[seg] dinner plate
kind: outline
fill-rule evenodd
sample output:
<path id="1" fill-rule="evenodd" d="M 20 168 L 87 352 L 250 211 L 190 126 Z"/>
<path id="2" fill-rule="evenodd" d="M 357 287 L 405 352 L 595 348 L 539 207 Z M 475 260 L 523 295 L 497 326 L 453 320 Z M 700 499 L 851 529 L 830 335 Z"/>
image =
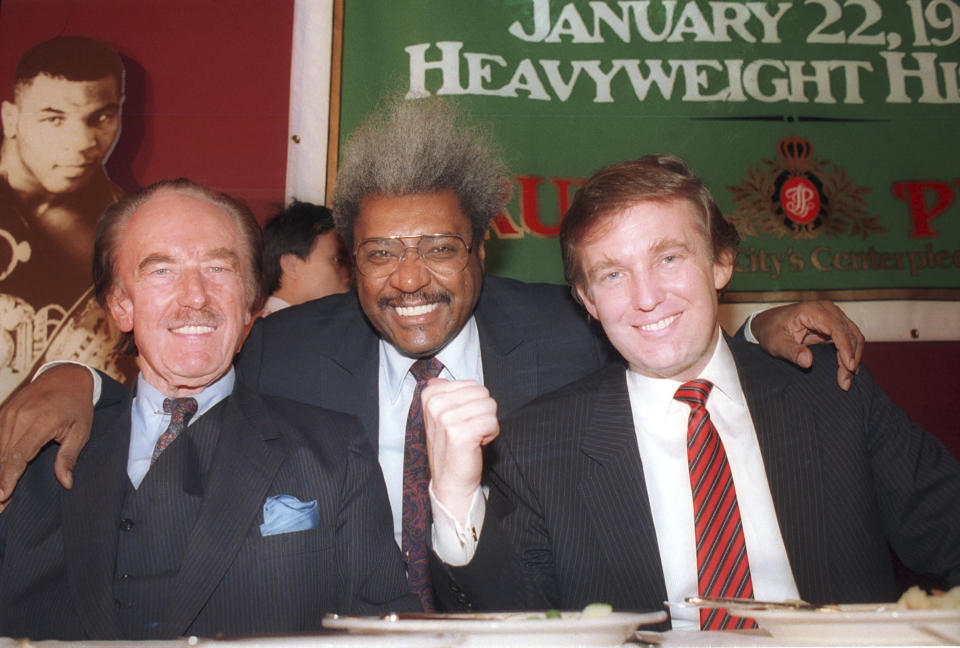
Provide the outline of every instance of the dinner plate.
<path id="1" fill-rule="evenodd" d="M 561 618 L 547 618 L 543 612 L 492 613 L 432 615 L 427 618 L 395 617 L 349 617 L 329 615 L 323 619 L 323 627 L 367 634 L 442 633 L 461 636 L 463 646 L 495 645 L 526 646 L 619 646 L 632 637 L 639 626 L 661 622 L 666 619 L 666 611 L 656 611 L 647 613 L 614 612 L 601 617 L 582 617 L 580 612 L 563 612 Z"/>
<path id="2" fill-rule="evenodd" d="M 924 645 L 960 643 L 960 609 L 901 609 L 892 604 L 837 604 L 837 610 L 807 610 L 761 609 L 733 606 L 727 608 L 730 613 L 754 618 L 760 626 L 775 638 L 821 645 Z"/>

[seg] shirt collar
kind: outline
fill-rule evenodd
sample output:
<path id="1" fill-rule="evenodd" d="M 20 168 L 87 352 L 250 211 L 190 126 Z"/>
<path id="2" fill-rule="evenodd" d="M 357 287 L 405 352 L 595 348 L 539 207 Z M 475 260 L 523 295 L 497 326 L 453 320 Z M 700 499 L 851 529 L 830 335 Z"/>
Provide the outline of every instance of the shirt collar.
<path id="1" fill-rule="evenodd" d="M 479 335 L 475 318 L 471 316 L 459 333 L 436 354 L 436 358 L 445 366 L 442 376 L 453 380 L 482 378 L 482 367 L 480 353 Z M 403 382 L 416 359 L 405 355 L 385 339 L 380 338 L 380 355 L 381 373 L 386 379 L 386 384 L 391 401 L 395 400 L 399 397 Z"/>
<path id="2" fill-rule="evenodd" d="M 719 392 L 732 401 L 746 407 L 746 402 L 740 383 L 734 360 L 721 328 L 710 360 L 698 377 L 710 381 L 715 385 L 710 398 Z M 655 378 L 643 375 L 628 369 L 627 378 L 631 390 L 646 407 L 638 414 L 643 418 L 643 411 L 657 412 L 662 416 L 675 402 L 672 398 L 682 382 L 673 379 Z"/>
<path id="3" fill-rule="evenodd" d="M 193 396 L 197 400 L 198 408 L 191 420 L 196 420 L 233 391 L 235 380 L 235 371 L 232 366 L 226 374 Z M 163 402 L 166 397 L 163 393 L 145 380 L 141 373 L 137 381 L 137 393 L 132 406 L 142 415 L 144 420 L 149 420 L 149 414 L 163 413 Z"/>
<path id="4" fill-rule="evenodd" d="M 261 316 L 267 316 L 282 309 L 290 307 L 291 304 L 280 298 L 272 295 L 267 298 L 261 312 Z"/>

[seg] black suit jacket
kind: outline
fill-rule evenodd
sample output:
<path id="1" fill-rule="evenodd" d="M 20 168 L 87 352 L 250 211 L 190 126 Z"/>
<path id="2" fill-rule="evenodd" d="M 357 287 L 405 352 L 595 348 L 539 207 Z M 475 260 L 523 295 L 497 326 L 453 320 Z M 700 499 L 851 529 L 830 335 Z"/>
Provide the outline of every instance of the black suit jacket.
<path id="1" fill-rule="evenodd" d="M 807 372 L 768 356 L 759 347 L 737 340 L 731 346 L 755 426 L 782 535 L 800 595 L 813 603 L 896 600 L 889 547 L 914 571 L 939 574 L 955 585 L 960 579 L 960 464 L 936 439 L 917 427 L 874 385 L 864 369 L 846 393 L 835 385 L 836 361 L 830 348 L 816 348 L 813 369 Z M 492 488 L 477 554 L 467 567 L 445 569 L 475 608 L 549 607 L 575 609 L 595 601 L 606 601 L 621 609 L 659 609 L 666 597 L 658 546 L 646 492 L 623 368 L 610 367 L 530 404 L 504 422 L 489 477 Z"/>
<path id="2" fill-rule="evenodd" d="M 355 292 L 327 297 L 280 311 L 258 321 L 245 342 L 237 364 L 249 388 L 350 414 L 360 419 L 374 448 L 378 446 L 378 400 L 379 336 L 363 314 Z M 478 327 L 485 384 L 498 404 L 499 415 L 505 415 L 538 396 L 591 373 L 615 357 L 601 330 L 589 322 L 584 310 L 573 302 L 568 288 L 550 284 L 532 284 L 487 275 L 474 313 Z"/>
<path id="3" fill-rule="evenodd" d="M 382 477 L 356 421 L 339 414 L 272 397 L 262 397 L 239 387 L 216 408 L 226 408 L 209 472 L 203 476 L 185 475 L 184 492 L 199 493 L 203 500 L 154 638 L 188 635 L 283 633 L 316 630 L 325 611 L 367 614 L 396 609 L 418 609 L 417 600 L 408 594 L 402 562 L 389 525 L 388 505 Z M 92 438 L 79 457 L 72 490 L 63 490 L 54 479 L 52 466 L 57 447 L 49 447 L 30 465 L 0 523 L 0 635 L 81 639 L 123 639 L 113 596 L 120 514 L 125 489 L 130 423 L 130 400 L 97 409 Z M 261 537 L 265 498 L 279 494 L 293 495 L 302 501 L 318 500 L 321 522 L 316 529 Z M 183 434 L 166 452 L 185 450 Z"/>

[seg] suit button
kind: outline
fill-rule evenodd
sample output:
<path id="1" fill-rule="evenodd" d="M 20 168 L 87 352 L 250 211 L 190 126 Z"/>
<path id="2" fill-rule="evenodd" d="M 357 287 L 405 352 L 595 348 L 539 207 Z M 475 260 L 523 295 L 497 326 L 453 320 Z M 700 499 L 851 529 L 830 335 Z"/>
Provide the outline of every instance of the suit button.
<path id="1" fill-rule="evenodd" d="M 135 523 L 130 518 L 125 518 L 120 520 L 120 529 L 123 531 L 130 531 Z"/>
<path id="2" fill-rule="evenodd" d="M 122 581 L 125 581 L 129 579 L 129 574 L 125 573 L 121 575 L 120 575 L 119 579 Z"/>
<path id="3" fill-rule="evenodd" d="M 456 597 L 458 602 L 465 605 L 468 605 L 469 600 L 468 596 L 464 593 L 460 592 Z"/>
<path id="4" fill-rule="evenodd" d="M 459 593 L 462 591 L 461 590 L 457 584 L 453 582 L 449 582 L 449 588 L 451 592 L 455 593 Z"/>

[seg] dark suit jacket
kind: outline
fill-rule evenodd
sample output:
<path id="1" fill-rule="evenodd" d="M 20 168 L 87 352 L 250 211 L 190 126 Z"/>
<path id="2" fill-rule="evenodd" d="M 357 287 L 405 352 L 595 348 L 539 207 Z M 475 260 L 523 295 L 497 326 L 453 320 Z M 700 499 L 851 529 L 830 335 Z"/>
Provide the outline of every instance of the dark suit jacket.
<path id="1" fill-rule="evenodd" d="M 914 425 L 873 383 L 864 369 L 846 393 L 835 385 L 836 362 L 831 348 L 814 348 L 815 362 L 809 373 L 770 357 L 757 346 L 735 340 L 731 345 L 754 422 L 783 539 L 801 597 L 815 603 L 896 600 L 889 547 L 914 571 L 939 574 L 955 585 L 960 578 L 960 463 L 933 437 Z M 575 609 L 599 600 L 621 609 L 656 609 L 667 599 L 658 547 L 646 492 L 623 368 L 610 367 L 530 404 L 503 423 L 489 480 L 492 488 L 477 554 L 468 566 L 447 570 L 475 607 L 494 608 L 545 607 Z"/>
<path id="2" fill-rule="evenodd" d="M 354 292 L 324 298 L 280 311 L 256 322 L 244 345 L 237 364 L 249 388 L 350 414 L 360 419 L 374 448 L 378 446 L 378 402 L 379 336 L 363 314 Z M 601 330 L 589 324 L 584 310 L 573 302 L 568 288 L 549 284 L 531 284 L 487 275 L 474 313 L 478 327 L 485 384 L 498 404 L 498 413 L 503 416 L 536 397 L 591 373 L 615 357 Z"/>
<path id="3" fill-rule="evenodd" d="M 389 526 L 388 504 L 381 474 L 356 421 L 339 414 L 272 397 L 258 395 L 239 387 L 221 403 L 223 422 L 207 475 L 185 477 L 183 492 L 202 496 L 195 524 L 186 530 L 187 544 L 155 636 L 298 632 L 318 629 L 324 612 L 372 613 L 395 609 L 417 609 L 417 600 L 408 594 L 402 562 Z M 92 438 L 81 454 L 74 473 L 74 487 L 67 492 L 56 483 L 52 467 L 57 447 L 46 448 L 28 469 L 0 523 L 0 635 L 81 639 L 123 639 L 114 601 L 114 582 L 121 507 L 124 499 L 130 423 L 130 399 L 97 410 Z M 302 501 L 318 500 L 321 522 L 317 529 L 261 537 L 265 498 L 279 494 L 294 495 Z M 165 452 L 189 452 L 183 442 L 189 429 Z M 215 415 L 216 407 L 195 423 Z"/>

